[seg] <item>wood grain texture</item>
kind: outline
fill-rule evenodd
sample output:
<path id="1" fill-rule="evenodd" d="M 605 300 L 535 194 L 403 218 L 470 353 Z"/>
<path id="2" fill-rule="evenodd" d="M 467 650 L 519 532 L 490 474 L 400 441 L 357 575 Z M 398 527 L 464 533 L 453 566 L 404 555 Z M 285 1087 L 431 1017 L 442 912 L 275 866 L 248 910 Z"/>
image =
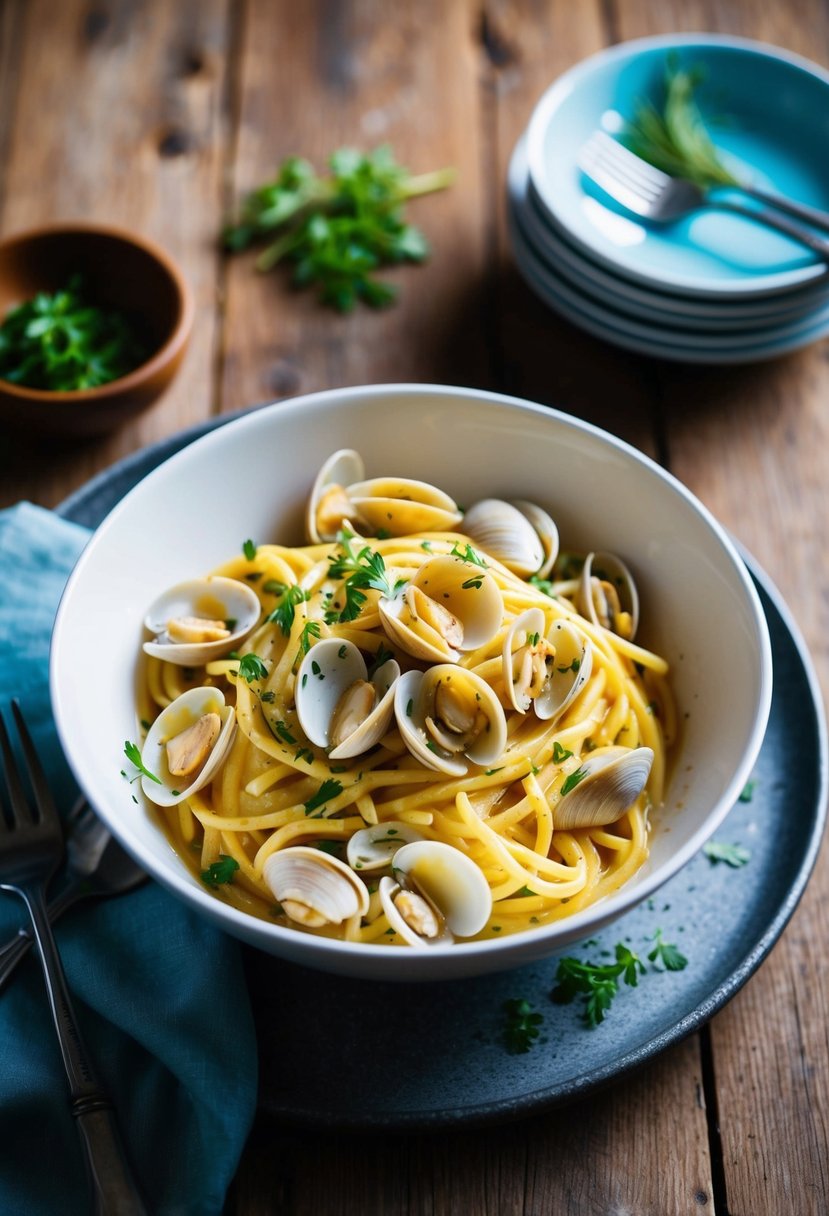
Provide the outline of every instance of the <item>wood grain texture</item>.
<path id="1" fill-rule="evenodd" d="M 829 358 L 825 341 L 788 357 L 745 369 L 660 368 L 658 374 L 670 466 L 762 564 L 782 590 L 809 645 L 825 695 L 829 682 L 829 599 L 826 592 L 825 533 L 829 502 L 825 463 L 829 431 L 825 405 L 829 392 Z M 829 1051 L 827 1041 L 829 986 L 824 956 L 828 927 L 829 865 L 824 851 L 801 905 L 772 955 L 744 992 L 712 1022 L 711 1037 L 727 1205 L 729 1213 L 788 1212 L 816 1216 L 829 1208 Z M 661 32 L 670 27 L 733 33 L 780 45 L 829 67 L 829 10 L 821 0 L 802 0 L 792 5 L 657 2 L 615 5 L 619 37 L 627 38 Z"/>
<path id="2" fill-rule="evenodd" d="M 6 235 L 46 221 L 85 218 L 132 228 L 158 241 L 178 261 L 196 296 L 196 319 L 192 341 L 180 374 L 162 400 L 141 417 L 109 438 L 77 446 L 55 445 L 48 455 L 48 478 L 37 446 L 10 439 L 3 459 L 2 492 L 6 503 L 25 496 L 50 506 L 99 469 L 131 451 L 210 415 L 217 328 L 216 292 L 221 168 L 225 152 L 224 94 L 229 30 L 226 0 L 184 0 L 176 4 L 137 5 L 126 0 L 90 4 L 79 0 L 29 0 L 12 5 L 4 20 L 12 45 L 2 61 L 9 70 L 2 84 L 14 122 L 4 129 L 3 185 L 0 189 L 0 233 Z"/>
<path id="3" fill-rule="evenodd" d="M 485 257 L 476 80 L 477 62 L 470 11 L 466 4 L 424 0 L 416 5 L 387 5 L 378 0 L 312 1 L 286 19 L 287 7 L 264 0 L 250 0 L 244 25 L 239 133 L 234 189 L 237 199 L 270 177 L 283 157 L 299 152 L 321 168 L 331 151 L 342 145 L 370 148 L 390 142 L 399 161 L 417 173 L 452 165 L 457 171 L 457 185 L 448 191 L 412 202 L 406 214 L 425 231 L 434 251 L 427 266 L 399 268 L 383 274 L 401 289 L 397 306 L 380 312 L 360 308 L 343 318 L 320 306 L 311 292 L 294 292 L 286 268 L 257 276 L 249 253 L 232 260 L 227 271 L 227 336 L 222 403 L 224 409 L 336 385 L 430 380 L 477 385 L 490 383 L 483 329 Z"/>

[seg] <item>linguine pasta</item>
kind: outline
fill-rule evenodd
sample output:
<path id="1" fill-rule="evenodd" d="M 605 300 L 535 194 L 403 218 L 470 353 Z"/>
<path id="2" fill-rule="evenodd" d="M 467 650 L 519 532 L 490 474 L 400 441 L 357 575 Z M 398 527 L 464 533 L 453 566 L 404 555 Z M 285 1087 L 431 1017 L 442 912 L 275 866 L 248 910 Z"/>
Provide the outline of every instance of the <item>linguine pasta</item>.
<path id="1" fill-rule="evenodd" d="M 268 858 L 296 845 L 311 846 L 344 860 L 348 839 L 371 825 L 406 825 L 422 838 L 448 844 L 475 862 L 491 891 L 491 910 L 475 938 L 485 939 L 532 929 L 575 913 L 618 890 L 641 867 L 648 854 L 649 813 L 663 802 L 667 757 L 677 730 L 664 659 L 577 612 L 578 581 L 560 560 L 550 582 L 520 578 L 460 531 L 435 532 L 351 542 L 351 551 L 381 558 L 394 596 L 414 578 L 427 560 L 452 556 L 471 587 L 487 573 L 501 593 L 501 622 L 493 636 L 460 656 L 455 666 L 486 681 L 503 708 L 507 737 L 500 756 L 485 763 L 463 760 L 460 774 L 430 769 L 408 746 L 396 719 L 365 753 L 334 761 L 328 748 L 312 743 L 299 721 L 296 700 L 302 662 L 322 640 L 333 638 L 357 647 L 369 666 L 392 653 L 404 672 L 430 666 L 397 646 L 381 619 L 382 587 L 361 585 L 363 599 L 353 619 L 338 620 L 348 597 L 348 576 L 335 577 L 346 540 L 292 547 L 264 544 L 231 559 L 214 574 L 248 584 L 261 600 L 261 621 L 235 653 L 191 668 L 145 656 L 140 681 L 139 716 L 146 726 L 190 687 L 217 688 L 234 709 L 237 728 L 227 758 L 209 783 L 161 812 L 170 841 L 191 869 L 209 879 L 225 863 L 232 877 L 215 881 L 215 895 L 243 911 L 289 927 L 363 943 L 401 944 L 381 901 L 378 875 L 366 873 L 367 908 L 339 923 L 308 924 L 290 917 L 266 880 Z M 573 624 L 592 652 L 589 676 L 563 712 L 547 720 L 512 707 L 505 688 L 504 644 L 510 625 L 531 607 L 543 613 L 543 636 L 553 636 L 558 622 Z M 590 755 L 611 748 L 650 749 L 654 756 L 644 788 L 612 822 L 561 828 L 562 805 L 584 776 Z M 245 656 L 257 656 L 261 663 L 244 663 Z"/>

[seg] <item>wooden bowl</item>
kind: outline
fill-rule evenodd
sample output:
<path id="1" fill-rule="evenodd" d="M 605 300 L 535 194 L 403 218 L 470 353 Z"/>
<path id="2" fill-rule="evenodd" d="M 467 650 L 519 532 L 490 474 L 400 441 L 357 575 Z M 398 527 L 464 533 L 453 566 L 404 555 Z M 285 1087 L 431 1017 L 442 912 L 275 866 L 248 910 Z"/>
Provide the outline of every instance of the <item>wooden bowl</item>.
<path id="1" fill-rule="evenodd" d="M 166 253 L 146 238 L 106 225 L 71 222 L 46 226 L 14 235 L 0 242 L 0 320 L 11 308 L 32 298 L 39 290 L 51 293 L 65 287 L 73 275 L 80 273 L 95 303 L 112 306 L 135 319 L 152 353 L 141 365 L 127 375 L 93 389 L 65 392 L 28 388 L 0 378 L 0 423 L 26 433 L 84 436 L 103 434 L 149 406 L 171 382 L 182 360 L 193 323 L 194 307 L 191 292 L 179 269 Z"/>

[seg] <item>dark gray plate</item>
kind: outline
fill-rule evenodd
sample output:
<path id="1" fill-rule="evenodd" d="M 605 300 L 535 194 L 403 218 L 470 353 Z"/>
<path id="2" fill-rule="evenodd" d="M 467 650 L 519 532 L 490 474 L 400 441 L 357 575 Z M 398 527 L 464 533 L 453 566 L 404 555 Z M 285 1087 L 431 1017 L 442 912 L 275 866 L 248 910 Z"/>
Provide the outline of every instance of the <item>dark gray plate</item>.
<path id="1" fill-rule="evenodd" d="M 569 1101 L 618 1077 L 702 1025 L 738 991 L 768 954 L 794 911 L 814 864 L 826 815 L 827 747 L 822 704 L 809 657 L 779 594 L 748 558 L 768 618 L 774 659 L 774 689 L 768 729 L 754 775 L 753 797 L 735 805 L 715 839 L 748 847 L 751 860 L 739 870 L 710 862 L 702 853 L 647 902 L 571 953 L 591 961 L 608 962 L 619 940 L 645 957 L 657 928 L 688 957 L 684 971 L 643 974 L 636 989 L 622 987 L 606 1019 L 595 1031 L 585 1027 L 579 1006 L 552 1003 L 556 959 L 506 973 L 450 983 L 411 985 L 355 981 L 311 971 L 246 948 L 246 965 L 260 1048 L 260 1104 L 264 1110 L 291 1123 L 422 1128 L 492 1121 L 532 1113 Z M 133 456 L 99 475 L 57 509 L 66 517 L 93 527 L 143 476 L 176 451 L 220 423 L 214 419 Z M 541 1037 L 527 1054 L 511 1054 L 504 1041 L 504 1001 L 525 997 L 542 1016 Z M 787 777 L 797 772 L 796 787 Z"/>

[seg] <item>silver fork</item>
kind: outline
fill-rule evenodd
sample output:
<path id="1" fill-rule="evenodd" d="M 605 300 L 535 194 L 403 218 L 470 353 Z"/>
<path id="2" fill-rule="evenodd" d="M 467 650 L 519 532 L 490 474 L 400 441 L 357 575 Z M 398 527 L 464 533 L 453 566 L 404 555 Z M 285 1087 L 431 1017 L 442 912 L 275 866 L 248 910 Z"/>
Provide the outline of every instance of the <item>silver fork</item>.
<path id="1" fill-rule="evenodd" d="M 126 893 L 147 880 L 147 875 L 121 847 L 82 797 L 67 815 L 66 828 L 67 882 L 49 902 L 47 910 L 50 923 L 54 924 L 62 915 L 82 899 Z M 0 949 L 0 993 L 18 965 L 28 952 L 34 941 L 31 929 L 22 929 Z"/>
<path id="2" fill-rule="evenodd" d="M 624 207 L 643 218 L 659 223 L 670 223 L 707 206 L 740 214 L 781 232 L 803 244 L 824 259 L 829 260 L 829 242 L 804 226 L 765 206 L 756 207 L 710 192 L 685 179 L 673 177 L 656 168 L 602 131 L 597 131 L 582 148 L 578 160 L 579 168 L 608 194 Z M 814 223 L 829 224 L 829 216 L 792 202 L 753 191 L 754 197 L 773 202 L 776 207 L 798 212 L 811 211 Z"/>
<path id="3" fill-rule="evenodd" d="M 94 1211 L 101 1216 L 147 1216 L 126 1158 L 114 1118 L 112 1107 L 96 1076 L 78 1028 L 66 979 L 49 923 L 45 896 L 46 886 L 61 862 L 64 846 L 61 826 L 46 779 L 17 702 L 12 702 L 12 711 L 17 727 L 34 802 L 29 803 L 5 723 L 0 714 L 0 750 L 5 771 L 6 807 L 0 801 L 0 889 L 16 893 L 24 900 L 30 915 L 44 973 L 45 981 L 70 1090 L 70 1109 L 81 1135 L 94 1201 Z"/>

